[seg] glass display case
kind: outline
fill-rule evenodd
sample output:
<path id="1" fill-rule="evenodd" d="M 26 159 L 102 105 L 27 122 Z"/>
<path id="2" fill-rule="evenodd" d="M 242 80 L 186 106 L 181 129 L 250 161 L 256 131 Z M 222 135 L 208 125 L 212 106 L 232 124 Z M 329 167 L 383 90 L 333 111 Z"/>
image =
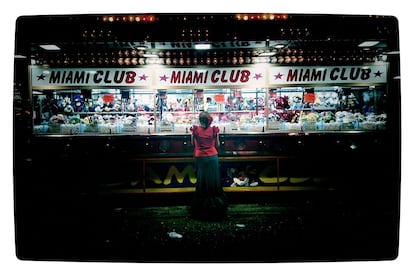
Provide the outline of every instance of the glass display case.
<path id="1" fill-rule="evenodd" d="M 385 129 L 387 116 L 386 106 L 387 94 L 384 86 L 328 86 L 296 87 L 262 88 L 253 89 L 249 88 L 232 89 L 228 88 L 204 89 L 118 89 L 113 88 L 44 90 L 32 90 L 34 117 L 34 126 L 33 130 L 35 134 L 64 134 L 68 135 L 89 134 L 136 134 L 169 133 L 183 134 L 188 132 L 190 126 L 198 123 L 198 113 L 204 109 L 209 112 L 222 133 L 249 132 L 336 131 L 380 130 Z"/>
<path id="2" fill-rule="evenodd" d="M 34 133 L 39 134 L 55 133 L 64 134 L 82 134 L 103 133 L 108 134 L 131 133 L 141 134 L 158 133 L 187 133 L 190 126 L 198 123 L 198 115 L 201 110 L 208 110 L 212 115 L 215 123 L 223 132 L 246 131 L 264 131 L 266 118 L 266 91 L 262 89 L 251 90 L 247 89 L 170 89 L 160 90 L 126 89 L 76 89 L 74 90 L 39 90 L 33 91 L 34 114 Z"/>
<path id="3" fill-rule="evenodd" d="M 332 86 L 328 87 L 286 87 L 269 90 L 269 103 L 268 130 L 307 131 L 332 131 L 367 130 L 385 130 L 387 115 L 385 108 L 387 98 L 384 87 L 368 86 L 345 87 L 337 86 Z"/>
<path id="4" fill-rule="evenodd" d="M 149 133 L 153 132 L 155 121 L 154 110 L 156 103 L 156 94 L 151 90 L 127 89 L 94 89 L 88 90 L 82 89 L 74 90 L 39 90 L 33 91 L 34 117 L 34 133 L 85 134 L 101 133 L 106 134 L 131 133 Z"/>
<path id="5" fill-rule="evenodd" d="M 230 132 L 257 132 L 265 130 L 266 114 L 266 89 L 225 89 L 221 90 L 205 90 L 205 109 L 212 114 L 214 121 L 221 128 L 223 133 Z"/>

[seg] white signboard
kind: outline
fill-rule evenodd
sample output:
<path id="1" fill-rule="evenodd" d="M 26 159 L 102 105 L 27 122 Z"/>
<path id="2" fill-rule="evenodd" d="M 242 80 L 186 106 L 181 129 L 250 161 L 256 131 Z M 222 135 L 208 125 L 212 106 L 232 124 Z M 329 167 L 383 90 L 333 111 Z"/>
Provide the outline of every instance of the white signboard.
<path id="1" fill-rule="evenodd" d="M 33 88 L 80 87 L 141 87 L 157 89 L 173 87 L 177 88 L 184 87 L 198 88 L 213 87 L 256 87 L 254 88 L 294 85 L 323 84 L 340 84 L 387 83 L 387 64 L 363 66 L 314 66 L 310 67 L 292 66 L 270 66 L 266 64 L 265 66 L 216 67 L 175 68 L 162 66 L 138 68 L 51 68 L 31 67 L 31 80 Z"/>
<path id="2" fill-rule="evenodd" d="M 69 68 L 65 69 L 59 68 L 32 68 L 31 74 L 32 87 L 59 86 L 74 86 L 78 87 L 87 86 L 135 86 L 142 86 L 146 87 L 152 85 L 152 71 L 147 69 L 127 68 Z"/>
<path id="3" fill-rule="evenodd" d="M 173 86 L 186 87 L 188 86 L 193 87 L 217 86 L 221 87 L 242 86 L 249 86 L 260 87 L 265 86 L 266 68 L 263 67 L 259 68 L 249 67 L 228 67 L 226 68 L 208 68 L 204 69 L 200 68 L 161 68 L 155 72 L 156 84 L 157 87 L 169 87 Z"/>
<path id="4" fill-rule="evenodd" d="M 287 66 L 269 67 L 269 85 L 278 85 L 295 84 L 293 85 L 302 84 L 331 84 L 335 83 L 339 84 L 348 83 L 387 83 L 387 67 L 384 63 L 380 65 L 360 66 L 319 66 L 307 67 Z"/>

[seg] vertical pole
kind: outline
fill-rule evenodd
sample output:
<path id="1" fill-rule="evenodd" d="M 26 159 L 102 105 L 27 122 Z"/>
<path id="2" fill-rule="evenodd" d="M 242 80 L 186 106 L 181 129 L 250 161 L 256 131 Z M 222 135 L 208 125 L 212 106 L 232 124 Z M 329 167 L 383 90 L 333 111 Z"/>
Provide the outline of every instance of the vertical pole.
<path id="1" fill-rule="evenodd" d="M 143 192 L 146 192 L 146 168 L 145 159 L 142 159 L 142 163 L 143 179 Z"/>
<path id="2" fill-rule="evenodd" d="M 265 123 L 265 129 L 268 130 L 269 130 L 269 105 L 268 107 L 269 103 L 269 90 L 267 87 L 265 90 L 265 114 L 266 118 Z"/>
<path id="3" fill-rule="evenodd" d="M 277 191 L 281 190 L 280 189 L 280 185 L 279 176 L 280 175 L 279 172 L 280 174 L 279 167 L 280 169 L 279 165 L 279 161 L 280 163 L 278 156 L 276 159 L 276 164 L 277 180 Z"/>
<path id="4" fill-rule="evenodd" d="M 153 110 L 154 122 L 153 133 L 156 133 L 157 119 L 157 90 L 155 91 L 154 102 L 154 112 Z"/>

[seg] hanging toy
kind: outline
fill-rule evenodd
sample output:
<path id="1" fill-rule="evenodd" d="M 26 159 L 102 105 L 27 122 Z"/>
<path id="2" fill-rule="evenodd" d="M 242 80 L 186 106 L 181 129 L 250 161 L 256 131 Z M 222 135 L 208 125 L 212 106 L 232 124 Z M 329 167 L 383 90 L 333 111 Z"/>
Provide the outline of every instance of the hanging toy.
<path id="1" fill-rule="evenodd" d="M 74 108 L 73 107 L 70 103 L 70 100 L 67 98 L 66 97 L 62 103 L 63 107 L 63 111 L 66 113 L 70 113 L 74 112 Z"/>
<path id="2" fill-rule="evenodd" d="M 78 94 L 74 96 L 74 104 L 75 102 L 74 107 L 75 105 L 74 110 L 76 112 L 82 112 L 84 108 L 84 100 L 83 95 Z"/>

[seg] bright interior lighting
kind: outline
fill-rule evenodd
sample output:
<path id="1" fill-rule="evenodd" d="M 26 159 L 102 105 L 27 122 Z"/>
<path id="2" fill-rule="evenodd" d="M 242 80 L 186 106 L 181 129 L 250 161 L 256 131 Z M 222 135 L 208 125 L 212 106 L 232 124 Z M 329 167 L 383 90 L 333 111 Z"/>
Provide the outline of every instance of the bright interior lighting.
<path id="1" fill-rule="evenodd" d="M 195 49 L 200 50 L 206 50 L 211 49 L 211 44 L 196 44 L 194 47 Z"/>
<path id="2" fill-rule="evenodd" d="M 158 58 L 158 55 L 154 54 L 143 54 L 143 57 L 148 58 Z"/>
<path id="3" fill-rule="evenodd" d="M 360 47 L 372 47 L 378 44 L 380 42 L 378 41 L 366 41 L 358 45 Z"/>
<path id="4" fill-rule="evenodd" d="M 42 49 L 49 50 L 60 50 L 60 49 L 57 45 L 51 44 L 48 44 L 44 45 L 39 45 Z"/>
<path id="5" fill-rule="evenodd" d="M 257 56 L 262 57 L 268 57 L 273 56 L 277 53 L 273 52 L 263 52 L 265 53 L 261 53 Z"/>

